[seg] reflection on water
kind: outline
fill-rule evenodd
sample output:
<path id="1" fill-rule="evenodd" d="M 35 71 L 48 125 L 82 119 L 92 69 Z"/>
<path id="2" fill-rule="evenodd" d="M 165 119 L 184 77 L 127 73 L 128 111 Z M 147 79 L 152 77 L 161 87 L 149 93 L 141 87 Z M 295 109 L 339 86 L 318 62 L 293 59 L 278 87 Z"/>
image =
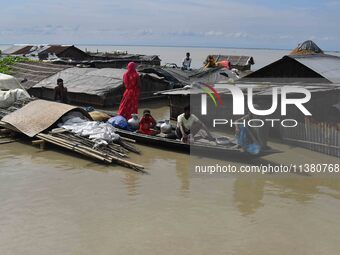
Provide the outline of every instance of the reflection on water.
<path id="1" fill-rule="evenodd" d="M 132 198 L 138 195 L 139 193 L 138 189 L 139 185 L 139 183 L 140 175 L 135 174 L 131 172 L 127 172 L 122 179 L 122 181 L 125 185 L 127 190 L 127 195 Z"/>
<path id="2" fill-rule="evenodd" d="M 185 194 L 190 192 L 190 169 L 188 161 L 182 162 L 176 161 L 176 175 L 180 181 L 180 190 L 182 195 L 186 195 Z"/>
<path id="3" fill-rule="evenodd" d="M 328 196 L 337 200 L 340 199 L 340 180 L 336 181 L 328 179 L 302 178 L 292 178 L 286 179 L 282 178 L 274 179 L 262 179 L 256 178 L 252 179 L 248 178 L 239 178 L 234 181 L 234 202 L 240 212 L 246 216 L 257 212 L 256 210 L 264 206 L 263 200 L 264 194 L 276 196 L 279 198 L 290 199 L 302 204 L 310 202 L 318 196 L 323 195 Z"/>
<path id="4" fill-rule="evenodd" d="M 272 187 L 277 189 L 276 193 L 282 198 L 286 198 L 293 199 L 300 203 L 305 203 L 309 202 L 319 195 L 324 195 L 329 196 L 336 199 L 340 199 L 340 180 L 325 179 L 321 178 L 319 179 L 309 178 L 305 179 L 285 179 L 271 180 L 268 185 L 272 186 Z"/>
<path id="5" fill-rule="evenodd" d="M 235 180 L 234 185 L 234 196 L 235 204 L 240 212 L 244 215 L 255 213 L 258 208 L 264 205 L 262 200 L 264 192 L 265 184 L 265 180 L 259 179 L 242 179 L 244 178 Z"/>

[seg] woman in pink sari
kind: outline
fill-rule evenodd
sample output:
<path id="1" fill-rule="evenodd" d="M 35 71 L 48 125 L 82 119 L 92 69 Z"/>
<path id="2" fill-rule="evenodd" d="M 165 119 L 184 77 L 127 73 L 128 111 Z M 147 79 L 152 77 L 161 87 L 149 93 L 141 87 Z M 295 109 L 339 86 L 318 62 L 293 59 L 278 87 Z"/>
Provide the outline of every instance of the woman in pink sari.
<path id="1" fill-rule="evenodd" d="M 140 93 L 140 79 L 139 75 L 136 70 L 136 65 L 134 62 L 130 62 L 127 67 L 127 72 L 124 73 L 123 77 L 123 81 L 126 89 L 123 95 L 123 97 L 120 103 L 118 114 L 124 117 L 128 120 L 132 117 L 131 114 L 136 113 L 137 115 L 138 111 L 138 105 Z"/>

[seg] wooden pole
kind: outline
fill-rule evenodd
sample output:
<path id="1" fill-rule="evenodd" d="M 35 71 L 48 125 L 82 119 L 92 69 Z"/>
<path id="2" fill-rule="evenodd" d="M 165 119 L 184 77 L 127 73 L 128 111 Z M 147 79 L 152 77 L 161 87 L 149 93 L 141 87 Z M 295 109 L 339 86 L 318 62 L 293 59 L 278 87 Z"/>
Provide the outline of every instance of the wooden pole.
<path id="1" fill-rule="evenodd" d="M 42 133 L 35 136 L 38 138 L 61 147 L 80 153 L 89 157 L 95 158 L 108 163 L 112 163 L 112 161 L 114 161 L 119 164 L 132 169 L 143 172 L 144 167 L 141 165 L 136 164 L 109 154 L 108 153 L 104 153 L 95 149 L 86 146 L 76 142 L 76 143 L 69 140 L 66 140 L 62 138 L 51 136 L 53 135 L 42 134 Z"/>
<path id="2" fill-rule="evenodd" d="M 107 163 L 112 163 L 112 160 L 106 158 L 90 152 L 86 150 L 79 148 L 75 145 L 73 146 L 64 142 L 61 142 L 54 139 L 53 138 L 52 136 L 47 136 L 43 134 L 38 134 L 36 137 L 45 141 L 61 147 L 77 152 L 86 156 L 94 158 Z"/>

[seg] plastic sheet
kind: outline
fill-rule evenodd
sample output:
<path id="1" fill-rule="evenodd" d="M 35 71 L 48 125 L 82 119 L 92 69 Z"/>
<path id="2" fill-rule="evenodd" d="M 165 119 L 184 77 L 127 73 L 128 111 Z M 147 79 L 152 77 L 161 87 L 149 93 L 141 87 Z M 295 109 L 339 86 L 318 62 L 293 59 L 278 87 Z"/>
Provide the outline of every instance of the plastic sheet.
<path id="1" fill-rule="evenodd" d="M 3 91 L 0 90 L 0 108 L 7 108 L 14 104 L 17 100 L 23 100 L 29 98 L 30 98 L 30 96 L 25 90 L 21 89 L 11 89 L 13 90 Z"/>
<path id="2" fill-rule="evenodd" d="M 112 125 L 108 123 L 104 123 L 95 121 L 89 121 L 83 118 L 79 117 L 73 117 L 58 125 L 60 127 L 68 130 L 83 137 L 87 137 L 95 142 L 95 147 L 104 144 L 106 145 L 112 142 L 119 140 L 120 136 L 114 132 L 114 129 Z"/>

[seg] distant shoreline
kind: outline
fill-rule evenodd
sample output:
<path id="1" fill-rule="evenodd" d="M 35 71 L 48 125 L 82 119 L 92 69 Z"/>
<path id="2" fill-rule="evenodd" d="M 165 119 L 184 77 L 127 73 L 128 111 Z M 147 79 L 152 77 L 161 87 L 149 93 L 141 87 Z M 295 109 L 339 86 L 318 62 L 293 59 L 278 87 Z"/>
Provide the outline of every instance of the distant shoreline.
<path id="1" fill-rule="evenodd" d="M 162 45 L 133 45 L 135 44 L 127 45 L 122 45 L 116 44 L 118 45 L 112 44 L 76 44 L 74 45 L 83 46 L 112 46 L 119 47 L 117 46 L 138 47 L 151 47 L 170 48 L 193 48 L 212 49 L 236 49 L 255 50 L 292 50 L 290 49 L 270 48 L 259 48 L 253 47 L 255 48 L 247 47 L 236 47 L 216 46 L 190 46 L 186 45 L 182 46 Z"/>
<path id="2" fill-rule="evenodd" d="M 230 49 L 251 50 L 259 50 L 280 51 L 291 51 L 292 49 L 293 48 L 287 49 L 289 48 L 275 48 L 247 47 L 241 47 L 219 46 L 200 46 L 178 45 L 152 45 L 144 44 L 140 45 L 136 44 L 124 44 L 126 45 L 118 44 L 83 44 L 85 43 L 78 44 L 76 43 L 72 45 L 81 46 L 83 47 L 86 46 L 103 46 L 107 47 L 111 46 L 116 47 L 146 47 L 150 48 L 154 47 L 165 48 L 196 48 L 201 49 L 199 48 L 206 49 Z M 10 44 L 4 43 L 0 43 L 0 46 L 2 46 L 20 44 L 32 44 L 30 43 L 14 43 Z M 325 50 L 325 52 L 329 52 L 340 53 L 340 50 Z M 67 45 L 71 45 L 73 44 L 71 43 L 69 44 L 64 44 Z M 37 43 L 32 43 L 35 44 Z M 37 45 L 39 44 L 38 42 Z"/>

